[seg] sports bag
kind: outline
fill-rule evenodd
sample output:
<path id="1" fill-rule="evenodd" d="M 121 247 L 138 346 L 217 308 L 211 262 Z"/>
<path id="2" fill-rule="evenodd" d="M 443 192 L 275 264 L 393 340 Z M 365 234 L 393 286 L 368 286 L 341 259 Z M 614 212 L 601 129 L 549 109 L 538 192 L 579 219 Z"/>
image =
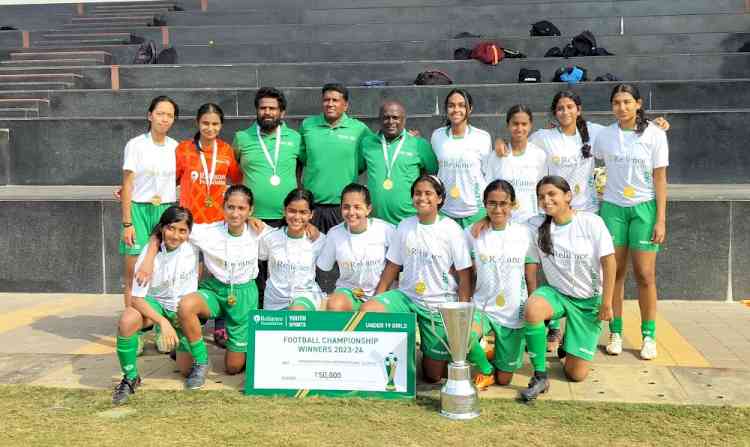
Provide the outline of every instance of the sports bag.
<path id="1" fill-rule="evenodd" d="M 560 67 L 555 73 L 553 78 L 553 82 L 566 82 L 569 84 L 575 84 L 575 83 L 587 81 L 587 71 L 585 68 L 575 65 L 574 66 Z"/>
<path id="2" fill-rule="evenodd" d="M 504 55 L 503 49 L 499 47 L 494 43 L 490 42 L 481 42 L 474 47 L 471 52 L 471 58 L 478 60 L 486 64 L 492 65 L 496 65 L 503 59 Z"/>
<path id="3" fill-rule="evenodd" d="M 503 48 L 504 58 L 514 59 L 517 58 L 527 58 L 527 55 L 519 51 L 511 49 Z"/>
<path id="4" fill-rule="evenodd" d="M 536 83 L 541 82 L 541 74 L 539 70 L 533 69 L 521 68 L 519 72 L 518 79 L 518 83 Z"/>
<path id="5" fill-rule="evenodd" d="M 452 79 L 445 73 L 439 70 L 427 70 L 418 74 L 414 82 L 415 85 L 449 85 L 453 83 Z"/>
<path id="6" fill-rule="evenodd" d="M 140 45 L 136 52 L 133 62 L 133 64 L 152 64 L 156 57 L 156 47 L 154 41 L 148 40 Z"/>
<path id="7" fill-rule="evenodd" d="M 572 39 L 572 45 L 576 51 L 576 56 L 591 56 L 595 55 L 594 52 L 597 47 L 596 40 L 592 32 L 588 30 L 586 30 L 581 33 Z"/>
<path id="8" fill-rule="evenodd" d="M 453 60 L 470 60 L 472 51 L 471 49 L 461 47 L 454 50 Z"/>
<path id="9" fill-rule="evenodd" d="M 169 47 L 160 51 L 157 56 L 154 62 L 156 64 L 164 64 L 171 65 L 177 63 L 177 50 L 173 47 Z"/>
<path id="10" fill-rule="evenodd" d="M 530 34 L 532 36 L 560 36 L 561 34 L 560 30 L 552 23 L 546 20 L 542 20 L 535 23 L 531 25 Z"/>

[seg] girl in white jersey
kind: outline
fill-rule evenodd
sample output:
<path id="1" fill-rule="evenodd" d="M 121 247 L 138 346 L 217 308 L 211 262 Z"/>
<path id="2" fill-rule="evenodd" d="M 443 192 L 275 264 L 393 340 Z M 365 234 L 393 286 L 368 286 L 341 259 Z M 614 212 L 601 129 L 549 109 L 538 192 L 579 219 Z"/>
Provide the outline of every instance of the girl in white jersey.
<path id="1" fill-rule="evenodd" d="M 317 265 L 321 270 L 329 271 L 338 263 L 340 274 L 336 284 L 336 290 L 327 297 L 326 311 L 358 311 L 362 303 L 373 296 L 386 262 L 385 256 L 395 231 L 394 226 L 382 220 L 368 217 L 372 211 L 370 194 L 367 187 L 353 182 L 345 187 L 341 196 L 341 212 L 345 222 L 334 227 L 328 232 L 323 250 L 317 260 Z"/>
<path id="2" fill-rule="evenodd" d="M 488 157 L 487 180 L 504 179 L 513 185 L 516 196 L 515 208 L 511 218 L 516 222 L 523 222 L 539 214 L 536 193 L 536 184 L 547 172 L 547 157 L 544 151 L 528 140 L 529 133 L 533 125 L 533 116 L 529 107 L 519 104 L 511 107 L 506 114 L 506 123 L 511 135 L 511 150 L 506 157 L 499 157 L 493 153 Z"/>
<path id="3" fill-rule="evenodd" d="M 545 320 L 567 318 L 566 331 L 563 347 L 566 353 L 564 371 L 570 381 L 583 381 L 588 373 L 589 363 L 594 357 L 601 329 L 600 321 L 610 320 L 612 316 L 612 300 L 616 267 L 612 239 L 602 219 L 592 213 L 573 210 L 570 206 L 572 195 L 569 184 L 560 176 L 546 176 L 539 183 L 537 189 L 540 204 L 547 216 L 537 231 L 537 244 L 535 256 L 541 263 L 548 284 L 535 290 L 527 302 L 524 327 L 526 342 L 534 374 L 527 388 L 520 393 L 521 399 L 528 401 L 547 391 L 549 386 L 546 370 L 546 337 Z"/>
<path id="4" fill-rule="evenodd" d="M 617 275 L 614 304 L 614 318 L 610 325 L 610 340 L 606 348 L 609 354 L 616 355 L 622 352 L 622 308 L 628 256 L 632 255 L 633 268 L 637 285 L 643 343 L 640 355 L 643 360 L 656 358 L 655 323 L 657 299 L 655 267 L 656 255 L 665 239 L 668 151 L 666 133 L 646 120 L 640 93 L 633 85 L 621 84 L 614 88 L 610 99 L 617 122 L 600 132 L 594 142 L 593 148 L 595 156 L 603 158 L 607 169 L 607 181 L 600 213 L 613 237 L 617 261 Z"/>
<path id="5" fill-rule="evenodd" d="M 410 312 L 416 314 L 421 340 L 423 379 L 433 383 L 439 381 L 450 357 L 445 345 L 447 341 L 438 306 L 443 303 L 459 301 L 469 302 L 471 295 L 471 260 L 467 244 L 460 227 L 453 220 L 440 216 L 438 212 L 445 198 L 445 188 L 437 177 L 423 174 L 412 184 L 411 193 L 417 215 L 403 220 L 399 225 L 387 253 L 387 263 L 376 289 L 376 296 L 362 304 L 361 311 L 392 312 Z M 388 290 L 397 278 L 402 267 L 403 271 L 398 289 Z M 469 360 L 478 363 L 480 357 L 469 354 Z M 485 354 L 480 347 L 477 352 L 486 360 Z"/>
<path id="6" fill-rule="evenodd" d="M 155 269 L 150 281 L 142 285 L 134 281 L 132 285 L 132 306 L 126 308 L 119 320 L 116 348 L 118 358 L 123 374 L 123 379 L 113 392 L 112 403 L 118 405 L 125 404 L 141 382 L 136 363 L 138 347 L 138 331 L 145 327 L 159 325 L 161 341 L 168 349 L 177 348 L 177 363 L 181 372 L 186 376 L 189 372 L 192 360 L 187 348 L 187 343 L 181 333 L 177 316 L 177 308 L 183 296 L 195 292 L 198 281 L 198 250 L 187 242 L 193 223 L 193 218 L 189 210 L 174 205 L 165 210 L 152 233 L 161 247 L 154 261 Z M 137 265 L 143 262 L 147 252 L 143 251 L 138 259 Z"/>
<path id="7" fill-rule="evenodd" d="M 447 189 L 447 195 L 441 211 L 456 221 L 463 229 L 486 216 L 482 203 L 481 195 L 486 185 L 486 169 L 487 159 L 492 151 L 492 141 L 488 132 L 470 125 L 469 120 L 472 111 L 473 101 L 471 95 L 463 89 L 452 89 L 447 96 L 444 105 L 448 120 L 447 125 L 434 131 L 431 138 L 431 143 L 439 164 L 438 176 Z"/>
<path id="8" fill-rule="evenodd" d="M 535 248 L 533 237 L 528 225 L 512 221 L 512 211 L 517 198 L 513 187 L 507 180 L 493 180 L 484 191 L 484 202 L 491 224 L 475 238 L 468 228 L 465 233 L 473 259 L 475 276 L 475 288 L 473 299 L 476 306 L 475 321 L 480 327 L 483 335 L 493 332 L 495 336 L 495 350 L 493 364 L 478 364 L 479 373 L 475 377 L 475 384 L 481 391 L 496 382 L 505 386 L 511 382 L 514 371 L 522 366 L 525 343 L 523 316 L 529 290 L 536 290 L 537 263 L 533 261 Z"/>
<path id="9" fill-rule="evenodd" d="M 175 150 L 178 143 L 167 135 L 179 113 L 179 108 L 173 100 L 165 96 L 160 96 L 153 99 L 149 107 L 147 116 L 149 123 L 148 131 L 130 140 L 124 148 L 123 177 L 121 191 L 122 223 L 123 230 L 119 244 L 119 253 L 124 256 L 124 302 L 126 307 L 131 306 L 131 287 L 136 259 L 148 242 L 149 236 L 165 210 L 177 201 L 175 171 Z"/>
<path id="10" fill-rule="evenodd" d="M 259 256 L 260 260 L 267 260 L 269 275 L 264 292 L 264 310 L 304 310 L 313 311 L 322 309 L 324 295 L 316 281 L 316 261 L 324 246 L 326 237 L 322 234 L 314 241 L 307 236 L 306 230 L 313 217 L 314 201 L 313 194 L 305 189 L 298 188 L 290 191 L 284 200 L 284 216 L 286 225 L 272 232 L 261 241 Z"/>

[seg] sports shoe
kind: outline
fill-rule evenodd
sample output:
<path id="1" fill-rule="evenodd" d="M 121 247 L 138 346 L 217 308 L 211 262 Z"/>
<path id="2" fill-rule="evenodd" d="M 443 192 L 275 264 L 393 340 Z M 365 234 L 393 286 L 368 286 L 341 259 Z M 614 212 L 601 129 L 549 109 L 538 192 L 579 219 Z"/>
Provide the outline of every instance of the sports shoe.
<path id="1" fill-rule="evenodd" d="M 541 394 L 545 393 L 549 390 L 550 384 L 546 374 L 540 375 L 538 373 L 534 373 L 534 375 L 531 379 L 528 385 L 528 389 L 523 390 L 519 392 L 520 397 L 523 401 L 528 402 L 534 400 Z"/>
<path id="2" fill-rule="evenodd" d="M 651 360 L 657 358 L 657 347 L 655 339 L 651 337 L 647 336 L 643 338 L 643 345 L 640 354 L 641 359 L 646 360 Z"/>
<path id="3" fill-rule="evenodd" d="M 204 384 L 209 367 L 208 363 L 204 364 L 193 363 L 192 368 L 186 380 L 185 384 L 186 388 L 191 390 L 200 389 Z"/>
<path id="4" fill-rule="evenodd" d="M 622 348 L 623 342 L 621 334 L 613 332 L 609 336 L 609 341 L 606 347 L 606 352 L 610 355 L 618 355 L 622 353 L 623 347 Z"/>
<path id="5" fill-rule="evenodd" d="M 495 384 L 495 378 L 494 374 L 486 375 L 478 371 L 474 379 L 474 384 L 479 391 L 484 391 L 488 389 L 491 385 Z"/>
<path id="6" fill-rule="evenodd" d="M 552 352 L 556 351 L 561 341 L 562 337 L 562 333 L 560 329 L 550 328 L 547 334 L 547 343 L 546 352 Z"/>
<path id="7" fill-rule="evenodd" d="M 141 384 L 141 380 L 140 376 L 137 376 L 133 379 L 127 379 L 125 376 L 121 381 L 115 388 L 113 392 L 112 401 L 113 405 L 121 405 L 126 404 L 128 400 L 130 395 L 135 393 L 136 388 Z"/>
<path id="8" fill-rule="evenodd" d="M 213 330 L 213 337 L 214 343 L 222 349 L 226 349 L 227 339 L 228 341 L 228 336 L 227 332 L 225 328 L 221 328 Z"/>

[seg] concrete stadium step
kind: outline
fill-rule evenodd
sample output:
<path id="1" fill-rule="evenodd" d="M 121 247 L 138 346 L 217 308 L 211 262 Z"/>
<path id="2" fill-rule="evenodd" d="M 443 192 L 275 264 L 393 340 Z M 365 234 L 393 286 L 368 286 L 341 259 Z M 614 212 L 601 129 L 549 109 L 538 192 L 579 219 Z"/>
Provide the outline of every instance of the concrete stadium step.
<path id="1" fill-rule="evenodd" d="M 154 22 L 154 16 L 142 16 L 140 17 L 86 17 L 72 18 L 69 25 L 78 26 L 105 25 L 121 26 L 125 25 L 140 26 L 152 26 Z"/>
<path id="2" fill-rule="evenodd" d="M 11 60 L 44 60 L 67 59 L 93 59 L 102 65 L 111 63 L 112 59 L 111 53 L 103 51 L 85 51 L 81 50 L 75 51 L 68 51 L 59 50 L 55 51 L 37 51 L 29 52 L 25 51 L 21 52 L 14 52 L 10 53 Z"/>
<path id="3" fill-rule="evenodd" d="M 444 21 L 446 17 L 461 17 L 462 20 L 481 19 L 492 17 L 498 18 L 498 27 L 503 27 L 505 20 L 510 17 L 526 19 L 531 22 L 544 19 L 554 22 L 558 18 L 585 17 L 596 17 L 643 16 L 646 11 L 650 16 L 667 15 L 735 13 L 746 13 L 745 0 L 717 0 L 709 2 L 696 2 L 692 0 L 664 0 L 657 2 L 646 0 L 632 0 L 625 2 L 584 2 L 566 3 L 564 7 L 557 3 L 540 3 L 505 5 L 467 6 L 443 6 L 431 7 L 425 6 L 409 7 L 363 8 L 320 10 L 305 10 L 302 14 L 302 23 L 317 24 L 410 23 L 439 22 Z"/>
<path id="4" fill-rule="evenodd" d="M 233 11 L 246 9 L 250 7 L 257 9 L 282 9 L 286 10 L 299 9 L 312 9 L 316 10 L 325 9 L 366 9 L 390 7 L 403 7 L 407 6 L 418 7 L 442 6 L 448 7 L 518 4 L 552 3 L 565 4 L 576 3 L 580 1 L 562 0 L 254 0 L 250 3 L 246 0 L 209 0 L 207 11 Z M 200 0 L 185 0 L 178 2 L 186 11 L 200 9 Z M 685 4 L 692 3 L 705 3 L 705 0 L 694 0 Z M 632 0 L 622 0 L 621 3 L 630 3 Z"/>
<path id="5" fill-rule="evenodd" d="M 95 110 L 91 110 L 91 116 L 78 118 L 41 118 L 33 120 L 0 119 L 0 129 L 9 129 L 10 140 L 7 184 L 26 185 L 102 185 L 116 184 L 121 181 L 122 151 L 126 141 L 146 130 L 146 118 L 100 117 Z M 750 140 L 750 109 L 715 111 L 687 110 L 659 110 L 649 109 L 649 116 L 664 116 L 671 122 L 669 182 L 675 184 L 708 183 L 734 184 L 747 182 L 750 168 L 750 153 L 745 142 Z M 504 113 L 491 114 L 476 114 L 472 116 L 472 124 L 493 134 L 507 137 Z M 410 115 L 407 127 L 418 129 L 428 138 L 435 129 L 443 125 L 445 118 L 441 115 Z M 190 139 L 195 133 L 194 116 L 183 115 L 176 123 L 170 134 L 174 139 Z M 231 141 L 235 131 L 249 127 L 253 119 L 249 117 L 226 117 L 222 134 L 224 138 Z M 612 113 L 586 112 L 587 119 L 604 124 L 612 122 Z M 549 114 L 536 117 L 535 126 L 544 127 L 549 120 Z M 291 117 L 285 121 L 293 128 L 297 129 L 302 117 Z M 380 128 L 375 118 L 364 118 L 364 122 L 374 129 Z M 50 151 L 51 146 L 61 150 Z M 144 116 L 147 104 L 143 104 Z"/>
<path id="6" fill-rule="evenodd" d="M 103 47 L 117 45 L 124 45 L 132 43 L 131 38 L 101 38 L 87 39 L 82 39 L 47 40 L 33 41 L 33 46 L 39 48 L 53 48 L 63 46 L 99 46 Z"/>
<path id="7" fill-rule="evenodd" d="M 0 282 L 0 292 L 29 292 L 120 293 L 122 260 L 118 253 L 117 245 L 121 229 L 121 207 L 112 197 L 113 187 L 90 187 L 72 186 L 56 187 L 24 186 L 0 187 L 0 217 L 4 230 L 0 235 L 0 246 L 6 247 L 5 256 L 0 257 L 0 271 L 4 272 L 4 281 Z M 735 298 L 750 296 L 750 263 L 745 259 L 750 246 L 750 237 L 741 225 L 727 225 L 728 221 L 745 222 L 750 218 L 750 185 L 694 185 L 669 185 L 666 228 L 669 238 L 659 255 L 657 273 L 660 300 L 686 299 L 701 300 L 724 300 L 729 284 Z M 19 244 L 17 240 L 30 232 L 46 235 L 53 244 Z M 630 274 L 625 291 L 629 297 L 634 296 L 634 285 Z M 29 264 L 38 266 L 31 277 L 27 270 Z M 17 259 L 25 259 L 27 263 L 19 263 Z"/>
<path id="8" fill-rule="evenodd" d="M 61 59 L 39 59 L 17 60 L 12 60 L 0 61 L 0 66 L 5 67 L 45 67 L 68 66 L 72 67 L 87 66 L 94 66 L 101 65 L 100 61 L 96 59 L 84 58 L 85 59 L 77 58 L 65 58 Z"/>
<path id="9" fill-rule="evenodd" d="M 332 25 L 306 25 L 292 24 L 270 25 L 184 26 L 168 26 L 170 45 L 247 43 L 312 42 L 364 42 L 381 41 L 385 38 L 392 41 L 433 40 L 451 39 L 460 32 L 469 32 L 483 36 L 528 37 L 530 26 L 537 19 L 510 17 L 500 27 L 495 19 L 464 20 L 459 18 L 446 23 L 362 24 Z M 609 35 L 672 34 L 676 31 L 683 34 L 711 32 L 722 33 L 746 33 L 750 27 L 750 14 L 705 14 L 699 15 L 656 16 L 644 17 L 569 18 L 555 19 L 555 23 L 564 35 L 573 37 L 586 28 L 596 35 Z M 146 39 L 161 41 L 163 30 L 159 27 L 132 28 L 132 33 Z M 31 40 L 35 41 L 63 36 L 67 39 L 73 39 L 76 33 L 68 32 L 31 32 Z M 0 47 L 12 45 L 0 41 Z"/>
<path id="10" fill-rule="evenodd" d="M 23 119 L 37 118 L 39 117 L 38 110 L 33 108 L 26 108 L 16 107 L 6 108 L 0 102 L 0 119 L 7 118 L 25 118 Z"/>
<path id="11" fill-rule="evenodd" d="M 308 42 L 255 44 L 251 43 L 186 45 L 175 45 L 179 62 L 192 64 L 300 62 L 366 61 L 422 60 L 440 60 L 453 59 L 453 52 L 460 47 L 472 48 L 477 42 L 494 41 L 501 47 L 517 50 L 530 57 L 541 57 L 552 47 L 557 46 L 561 48 L 571 41 L 571 36 L 559 37 L 504 37 L 415 41 L 335 42 Z M 596 36 L 598 46 L 618 55 L 631 55 L 692 52 L 699 53 L 734 52 L 750 39 L 750 33 L 694 33 L 692 34 L 616 35 Z"/>
<path id="12" fill-rule="evenodd" d="M 104 59 L 104 64 L 131 64 L 140 44 L 102 45 L 76 46 L 64 45 L 46 46 L 42 48 L 24 48 L 0 49 L 0 60 L 11 59 L 13 54 L 18 53 L 30 54 L 43 53 L 55 53 L 59 52 L 64 53 L 90 52 L 95 54 L 102 53 L 106 56 Z M 40 59 L 31 56 L 29 58 Z M 96 59 L 101 61 L 101 58 Z"/>
<path id="13" fill-rule="evenodd" d="M 6 74 L 0 73 L 0 83 L 13 82 L 64 82 L 76 84 L 83 80 L 83 76 L 72 73 L 28 73 Z"/>
<path id="14" fill-rule="evenodd" d="M 74 82 L 46 82 L 42 81 L 36 82 L 25 82 L 21 81 L 15 82 L 6 82 L 0 81 L 0 91 L 27 91 L 50 90 L 74 88 L 77 86 Z"/>
<path id="15" fill-rule="evenodd" d="M 13 97 L 13 94 L 0 93 L 0 109 L 7 110 L 21 110 L 32 111 L 27 118 L 36 118 L 48 116 L 50 103 L 50 99 L 40 98 L 29 98 L 27 93 L 24 97 Z M 10 117 L 4 113 L 0 113 L 1 117 Z"/>
<path id="16" fill-rule="evenodd" d="M 182 116 L 193 116 L 202 104 L 213 102 L 221 106 L 227 117 L 254 116 L 253 98 L 257 89 L 236 89 L 214 88 L 206 89 L 161 88 L 112 91 L 108 90 L 70 90 L 42 93 L 54 105 L 47 116 L 59 118 L 91 116 L 93 110 L 98 117 L 142 117 L 146 106 L 153 97 L 163 94 L 169 96 L 179 104 Z M 512 105 L 521 103 L 530 107 L 538 118 L 548 115 L 551 99 L 560 90 L 571 89 L 581 96 L 585 113 L 611 111 L 609 97 L 615 82 L 577 84 L 571 88 L 562 83 L 524 84 L 472 85 L 466 87 L 474 98 L 474 113 L 503 115 Z M 750 79 L 715 81 L 648 81 L 634 82 L 644 98 L 644 106 L 650 109 L 668 110 L 683 109 L 717 110 L 742 108 L 750 104 Z M 350 89 L 350 113 L 356 116 L 374 118 L 378 116 L 379 108 L 384 98 L 396 98 L 403 102 L 409 114 L 426 116 L 444 113 L 443 99 L 454 86 L 407 87 L 354 87 Z M 306 116 L 320 113 L 320 89 L 316 87 L 283 89 L 288 101 L 287 114 L 291 116 Z"/>
<path id="17" fill-rule="evenodd" d="M 131 33 L 115 32 L 95 32 L 85 33 L 62 31 L 58 32 L 48 32 L 41 35 L 42 38 L 52 40 L 68 40 L 100 38 L 111 39 L 131 39 Z"/>

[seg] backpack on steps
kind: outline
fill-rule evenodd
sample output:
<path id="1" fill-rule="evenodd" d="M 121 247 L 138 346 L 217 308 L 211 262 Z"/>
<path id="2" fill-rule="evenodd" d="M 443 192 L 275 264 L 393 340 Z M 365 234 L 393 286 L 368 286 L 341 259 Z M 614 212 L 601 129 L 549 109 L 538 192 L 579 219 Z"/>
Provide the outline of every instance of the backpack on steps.
<path id="1" fill-rule="evenodd" d="M 133 64 L 150 64 L 154 63 L 157 54 L 155 42 L 151 40 L 148 40 L 140 45 L 136 52 L 133 62 Z"/>

